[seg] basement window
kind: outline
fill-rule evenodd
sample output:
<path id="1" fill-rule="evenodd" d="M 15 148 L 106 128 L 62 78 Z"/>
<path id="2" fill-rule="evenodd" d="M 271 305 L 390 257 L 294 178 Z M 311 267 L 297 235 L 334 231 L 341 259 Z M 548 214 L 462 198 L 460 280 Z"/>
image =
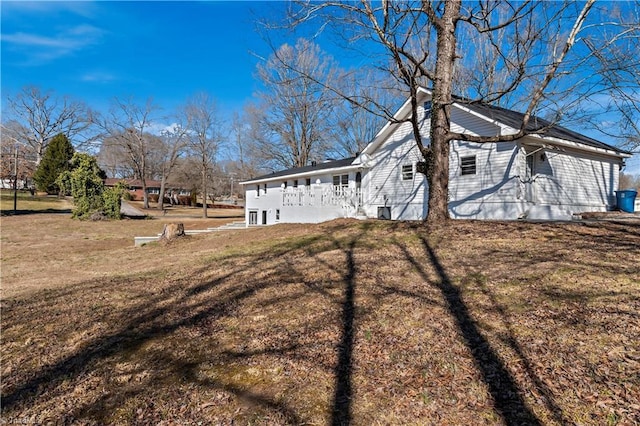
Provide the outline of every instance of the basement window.
<path id="1" fill-rule="evenodd" d="M 412 180 L 414 176 L 413 164 L 408 164 L 410 165 L 403 165 L 401 170 L 402 176 L 402 180 L 404 181 L 408 180 Z"/>
<path id="2" fill-rule="evenodd" d="M 461 169 L 461 175 L 475 175 L 476 173 L 476 155 L 472 156 L 461 157 L 460 161 Z"/>

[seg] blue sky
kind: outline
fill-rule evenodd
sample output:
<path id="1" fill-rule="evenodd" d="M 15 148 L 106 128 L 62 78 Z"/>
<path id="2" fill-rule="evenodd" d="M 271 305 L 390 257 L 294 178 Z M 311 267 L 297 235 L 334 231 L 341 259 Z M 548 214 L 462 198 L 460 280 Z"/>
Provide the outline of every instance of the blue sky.
<path id="1" fill-rule="evenodd" d="M 219 1 L 177 2 L 154 1 L 42 2 L 2 0 L 1 5 L 1 75 L 2 107 L 4 111 L 6 99 L 28 85 L 34 85 L 60 96 L 67 95 L 83 101 L 98 111 L 105 111 L 113 97 L 132 97 L 142 103 L 150 97 L 168 113 L 184 102 L 188 97 L 200 91 L 206 91 L 216 98 L 222 110 L 230 113 L 243 107 L 258 88 L 253 76 L 260 56 L 267 57 L 271 50 L 257 29 L 256 20 L 282 18 L 288 3 L 280 1 Z M 321 38 L 315 40 L 325 50 L 335 55 L 339 51 L 332 48 L 330 40 Z M 640 174 L 640 157 L 630 159 L 628 170 Z M 294 44 L 298 34 L 280 34 L 276 44 L 286 41 Z M 342 66 L 358 66 L 348 54 L 338 55 Z"/>
<path id="2" fill-rule="evenodd" d="M 258 60 L 255 55 L 269 55 L 269 48 L 257 32 L 255 22 L 257 17 L 276 16 L 285 4 L 277 2 L 19 2 L 2 1 L 2 82 L 3 102 L 8 94 L 18 92 L 24 85 L 35 85 L 44 90 L 53 89 L 57 95 L 69 95 L 81 99 L 97 110 L 105 109 L 111 98 L 132 96 L 142 102 L 151 97 L 167 110 L 173 108 L 198 91 L 207 91 L 219 100 L 220 106 L 226 109 L 240 108 L 255 90 L 253 75 Z"/>

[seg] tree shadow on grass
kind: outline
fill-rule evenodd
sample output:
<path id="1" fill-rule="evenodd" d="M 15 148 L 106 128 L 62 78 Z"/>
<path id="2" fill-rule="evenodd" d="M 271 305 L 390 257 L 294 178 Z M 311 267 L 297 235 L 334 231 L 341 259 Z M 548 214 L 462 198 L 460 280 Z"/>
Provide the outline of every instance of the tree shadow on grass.
<path id="1" fill-rule="evenodd" d="M 206 267 L 155 294 L 115 314 L 111 320 L 122 323 L 96 336 L 77 349 L 40 368 L 17 383 L 4 387 L 0 407 L 4 416 L 15 408 L 27 406 L 42 397 L 53 398 L 60 396 L 58 389 L 65 381 L 77 379 L 97 368 L 105 360 L 137 352 L 148 342 L 166 337 L 183 328 L 202 327 L 226 317 L 233 316 L 243 301 L 255 294 L 278 284 L 276 281 L 257 280 L 241 285 L 234 286 L 217 297 L 203 294 L 223 284 L 241 279 L 242 266 L 238 266 L 215 279 L 193 283 L 193 277 L 199 275 Z M 290 423 L 304 423 L 291 408 L 269 396 L 242 389 L 231 383 L 195 380 L 195 375 L 184 373 L 185 377 L 194 379 L 194 383 L 230 392 L 239 398 L 274 412 Z M 114 401 L 124 401 L 145 391 L 141 386 L 139 391 L 119 390 L 88 404 L 68 415 L 107 420 L 109 410 L 114 408 Z M 58 296 L 55 291 L 44 292 L 41 298 L 61 302 L 78 292 L 77 298 L 92 290 L 93 284 L 75 285 L 73 290 L 62 288 Z M 263 260 L 276 259 L 294 249 L 284 244 L 263 255 Z M 190 370 L 184 361 L 175 359 L 160 371 Z M 286 354 L 291 348 L 274 349 L 274 353 Z M 124 276 L 120 282 L 124 285 L 127 280 Z M 180 285 L 192 281 L 191 285 Z"/>
<path id="2" fill-rule="evenodd" d="M 439 290 L 446 304 L 446 308 L 455 321 L 458 329 L 473 357 L 476 366 L 482 375 L 484 383 L 486 384 L 494 402 L 497 411 L 507 425 L 537 425 L 542 424 L 521 396 L 521 391 L 511 374 L 489 342 L 482 334 L 472 317 L 459 289 L 452 281 L 434 250 L 423 236 L 421 242 L 428 260 L 435 270 L 438 276 L 438 281 L 433 283 Z M 409 262 L 413 265 L 426 282 L 432 281 L 421 262 L 412 255 L 404 246 L 397 244 L 404 253 Z"/>
<path id="3" fill-rule="evenodd" d="M 331 422 L 332 426 L 347 425 L 351 424 L 351 403 L 353 395 L 352 384 L 353 357 L 354 335 L 355 305 L 355 283 L 356 269 L 354 257 L 354 249 L 357 238 L 353 238 L 345 249 L 346 261 L 346 272 L 344 278 L 344 292 L 342 306 L 341 305 L 342 315 L 341 321 L 342 329 L 342 334 L 340 342 L 338 346 L 338 360 L 335 369 L 335 382 Z"/>
<path id="4" fill-rule="evenodd" d="M 15 213 L 13 209 L 6 209 L 0 210 L 0 216 L 4 217 L 7 216 L 20 216 L 24 215 L 47 214 L 71 214 L 73 210 L 69 209 L 55 209 L 47 208 L 49 209 L 35 210 L 16 210 Z"/>

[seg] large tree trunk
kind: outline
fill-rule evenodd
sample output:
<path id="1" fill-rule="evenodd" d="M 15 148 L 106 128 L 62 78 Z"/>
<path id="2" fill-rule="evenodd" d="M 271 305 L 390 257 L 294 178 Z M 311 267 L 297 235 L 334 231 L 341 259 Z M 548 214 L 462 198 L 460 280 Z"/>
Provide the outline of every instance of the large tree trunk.
<path id="1" fill-rule="evenodd" d="M 206 180 L 207 170 L 206 163 L 203 159 L 202 176 L 202 192 L 203 214 L 203 218 L 207 218 L 208 217 L 207 208 L 207 189 Z"/>
<path id="2" fill-rule="evenodd" d="M 430 135 L 432 155 L 427 159 L 429 170 L 429 190 L 427 222 L 431 224 L 446 222 L 450 218 L 448 207 L 449 159 L 450 108 L 452 101 L 452 86 L 454 65 L 456 58 L 456 40 L 455 33 L 461 5 L 459 1 L 450 1 L 445 4 L 444 14 L 435 23 L 437 34 L 437 54 L 433 92 Z"/>
<path id="3" fill-rule="evenodd" d="M 143 193 L 143 207 L 144 209 L 148 209 L 149 207 L 149 200 L 147 188 L 146 181 L 143 177 L 141 180 L 141 184 Z"/>
<path id="4" fill-rule="evenodd" d="M 157 205 L 158 210 L 164 210 L 163 203 L 165 191 L 165 185 L 166 178 L 164 174 L 163 175 L 161 181 L 161 183 Z"/>

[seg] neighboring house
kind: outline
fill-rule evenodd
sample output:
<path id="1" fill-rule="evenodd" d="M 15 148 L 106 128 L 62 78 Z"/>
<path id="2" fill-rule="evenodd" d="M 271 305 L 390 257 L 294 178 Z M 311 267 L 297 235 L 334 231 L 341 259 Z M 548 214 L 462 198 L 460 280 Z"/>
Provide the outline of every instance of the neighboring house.
<path id="1" fill-rule="evenodd" d="M 107 178 L 105 181 L 105 186 L 109 187 L 113 187 L 119 182 L 124 182 L 127 186 L 131 195 L 133 200 L 143 200 L 144 194 L 141 180 L 135 179 L 129 179 Z M 159 194 L 160 188 L 160 182 L 153 180 L 146 180 L 147 194 Z"/>
<path id="2" fill-rule="evenodd" d="M 13 179 L 0 179 L 0 188 L 3 189 L 9 189 L 13 190 L 15 184 L 16 188 L 21 190 L 29 187 L 28 186 L 27 180 L 23 179 L 19 179 L 16 181 Z"/>
<path id="3" fill-rule="evenodd" d="M 137 179 L 130 179 L 108 178 L 105 181 L 105 186 L 109 187 L 113 187 L 119 182 L 124 182 L 128 187 L 133 200 L 143 200 L 144 194 L 141 181 Z M 159 195 L 160 191 L 161 182 L 154 180 L 146 180 L 147 194 L 155 194 Z M 165 196 L 169 196 L 171 192 L 177 195 L 189 195 L 190 192 L 167 185 L 165 189 Z"/>
<path id="4" fill-rule="evenodd" d="M 573 214 L 590 211 L 605 211 L 615 208 L 619 172 L 629 153 L 559 126 L 552 126 L 541 135 L 529 135 L 513 142 L 489 143 L 452 142 L 450 148 L 449 210 L 453 218 L 510 220 L 522 218 L 537 219 L 571 219 Z M 416 171 L 417 164 L 423 160 L 415 143 L 410 123 L 401 121 L 408 118 L 411 110 L 408 100 L 362 152 L 355 158 L 325 162 L 264 175 L 241 183 L 245 187 L 247 225 L 266 225 L 280 222 L 297 223 L 315 223 L 342 217 L 379 218 L 398 220 L 421 220 L 427 215 L 428 186 L 424 175 Z M 451 125 L 453 130 L 478 135 L 515 134 L 522 120 L 522 113 L 485 105 L 454 102 L 451 109 Z M 430 90 L 420 89 L 421 116 L 424 142 L 429 143 Z M 548 123 L 538 119 L 535 123 L 540 127 Z"/>

